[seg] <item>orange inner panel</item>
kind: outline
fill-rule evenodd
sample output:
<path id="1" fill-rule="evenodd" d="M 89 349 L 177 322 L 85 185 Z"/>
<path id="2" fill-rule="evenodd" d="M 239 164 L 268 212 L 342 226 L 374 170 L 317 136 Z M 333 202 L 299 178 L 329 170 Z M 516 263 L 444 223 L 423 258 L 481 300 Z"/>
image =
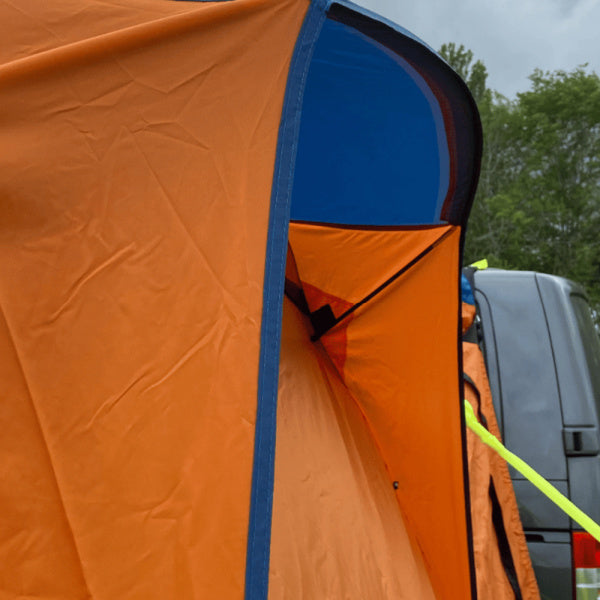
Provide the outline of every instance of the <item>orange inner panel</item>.
<path id="1" fill-rule="evenodd" d="M 332 296 L 351 305 L 357 303 L 433 244 L 432 249 L 413 266 L 323 336 L 320 341 L 345 388 L 345 404 L 352 399 L 363 418 L 363 428 L 367 430 L 377 458 L 377 469 L 385 468 L 388 488 L 394 489 L 399 511 L 409 535 L 420 551 L 437 599 L 453 600 L 470 597 L 470 578 L 466 527 L 460 409 L 458 346 L 458 271 L 460 230 L 450 226 L 396 230 L 357 230 L 293 223 L 290 228 L 290 243 L 301 281 L 310 291 L 306 296 L 312 312 Z M 278 449 L 282 432 L 278 429 Z M 278 494 L 277 469 L 275 499 Z M 314 289 L 321 289 L 321 299 Z"/>
<path id="2" fill-rule="evenodd" d="M 431 600 L 435 598 L 419 548 L 411 538 L 395 498 L 393 488 L 380 455 L 361 412 L 320 343 L 310 342 L 311 325 L 286 298 L 284 305 L 277 428 L 277 439 L 269 595 L 269 600 L 326 598 Z"/>

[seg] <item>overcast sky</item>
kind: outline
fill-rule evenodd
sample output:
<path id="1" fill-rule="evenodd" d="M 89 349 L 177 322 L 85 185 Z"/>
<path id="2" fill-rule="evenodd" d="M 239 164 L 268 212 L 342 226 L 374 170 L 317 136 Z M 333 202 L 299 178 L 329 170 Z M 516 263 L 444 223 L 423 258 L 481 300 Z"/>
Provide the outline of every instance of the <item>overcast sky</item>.
<path id="1" fill-rule="evenodd" d="M 600 75 L 600 0 L 354 0 L 360 4 L 398 23 L 438 50 L 442 43 L 454 41 L 457 45 L 462 44 L 473 51 L 475 57 L 483 61 L 489 73 L 488 86 L 509 97 L 514 97 L 517 92 L 525 91 L 531 86 L 527 77 L 537 66 L 545 71 L 558 69 L 571 70 L 581 64 L 588 62 L 590 68 Z"/>

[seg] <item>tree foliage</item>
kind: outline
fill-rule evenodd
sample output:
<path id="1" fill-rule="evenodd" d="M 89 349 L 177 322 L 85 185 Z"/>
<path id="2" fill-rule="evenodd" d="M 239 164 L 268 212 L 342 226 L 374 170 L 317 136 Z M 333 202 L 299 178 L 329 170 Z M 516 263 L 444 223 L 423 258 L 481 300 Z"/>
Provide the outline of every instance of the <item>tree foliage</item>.
<path id="1" fill-rule="evenodd" d="M 473 53 L 462 45 L 457 47 L 455 43 L 451 42 L 442 45 L 439 53 L 467 84 L 472 94 L 478 105 L 488 100 L 491 93 L 487 86 L 487 70 L 481 59 L 473 63 Z"/>
<path id="2" fill-rule="evenodd" d="M 568 71 L 544 72 L 537 70 L 530 75 L 531 88 L 511 101 L 486 87 L 487 70 L 480 60 L 473 63 L 473 53 L 453 44 L 444 44 L 440 52 L 468 84 L 479 106 L 484 132 L 484 150 L 480 182 L 468 226 L 465 253 L 466 264 L 486 256 L 491 265 L 503 268 L 541 271 L 568 277 L 584 286 L 596 311 L 600 316 L 600 78 L 584 66 Z"/>

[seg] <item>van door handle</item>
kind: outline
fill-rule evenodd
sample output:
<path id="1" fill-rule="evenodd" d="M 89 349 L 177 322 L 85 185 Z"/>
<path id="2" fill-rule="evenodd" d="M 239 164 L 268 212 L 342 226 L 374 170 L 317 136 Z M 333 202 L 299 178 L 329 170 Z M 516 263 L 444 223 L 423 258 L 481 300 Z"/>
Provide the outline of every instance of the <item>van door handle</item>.
<path id="1" fill-rule="evenodd" d="M 563 438 L 566 456 L 594 456 L 600 454 L 600 440 L 598 434 L 598 429 L 595 427 L 565 427 L 563 430 Z"/>

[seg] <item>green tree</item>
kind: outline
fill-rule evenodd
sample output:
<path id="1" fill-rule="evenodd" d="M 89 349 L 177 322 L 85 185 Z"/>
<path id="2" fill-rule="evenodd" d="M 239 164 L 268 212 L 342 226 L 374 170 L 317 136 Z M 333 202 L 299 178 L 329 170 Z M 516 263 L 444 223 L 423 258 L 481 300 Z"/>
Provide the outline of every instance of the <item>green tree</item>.
<path id="1" fill-rule="evenodd" d="M 465 48 L 462 44 L 457 47 L 454 42 L 442 44 L 439 53 L 467 84 L 476 102 L 479 106 L 483 102 L 491 100 L 491 93 L 487 86 L 487 80 L 488 74 L 485 66 L 481 60 L 478 60 L 473 63 L 473 52 Z"/>
<path id="2" fill-rule="evenodd" d="M 516 269 L 534 270 L 563 275 L 580 283 L 585 287 L 596 311 L 600 314 L 600 78 L 583 66 L 570 71 L 544 72 L 537 70 L 530 76 L 531 90 L 518 94 L 516 101 L 510 101 L 486 87 L 487 72 L 484 65 L 475 69 L 472 53 L 461 46 L 446 43 L 439 52 L 468 84 L 480 110 L 484 134 L 484 151 L 479 185 L 468 227 L 464 261 L 469 262 L 485 256 L 493 266 Z"/>
<path id="3" fill-rule="evenodd" d="M 492 196 L 486 199 L 502 227 L 509 230 L 499 256 L 503 265 L 563 275 L 581 283 L 586 289 L 597 311 L 600 307 L 600 245 L 598 237 L 600 230 L 600 80 L 597 75 L 580 68 L 570 72 L 543 73 L 536 70 L 531 76 L 532 90 L 520 94 L 511 114 L 512 126 L 508 127 L 507 141 L 512 147 L 512 174 L 501 192 L 502 198 Z"/>
<path id="4" fill-rule="evenodd" d="M 497 212 L 505 210 L 502 196 L 513 179 L 518 158 L 514 147 L 510 142 L 514 129 L 518 128 L 514 114 L 514 103 L 487 87 L 487 69 L 481 60 L 473 61 L 473 53 L 462 45 L 448 43 L 441 46 L 440 54 L 467 84 L 478 106 L 483 128 L 483 152 L 480 177 L 477 192 L 469 221 L 465 253 L 466 258 L 486 256 L 497 266 L 502 264 L 511 235 L 514 231 L 514 224 L 501 217 Z"/>

